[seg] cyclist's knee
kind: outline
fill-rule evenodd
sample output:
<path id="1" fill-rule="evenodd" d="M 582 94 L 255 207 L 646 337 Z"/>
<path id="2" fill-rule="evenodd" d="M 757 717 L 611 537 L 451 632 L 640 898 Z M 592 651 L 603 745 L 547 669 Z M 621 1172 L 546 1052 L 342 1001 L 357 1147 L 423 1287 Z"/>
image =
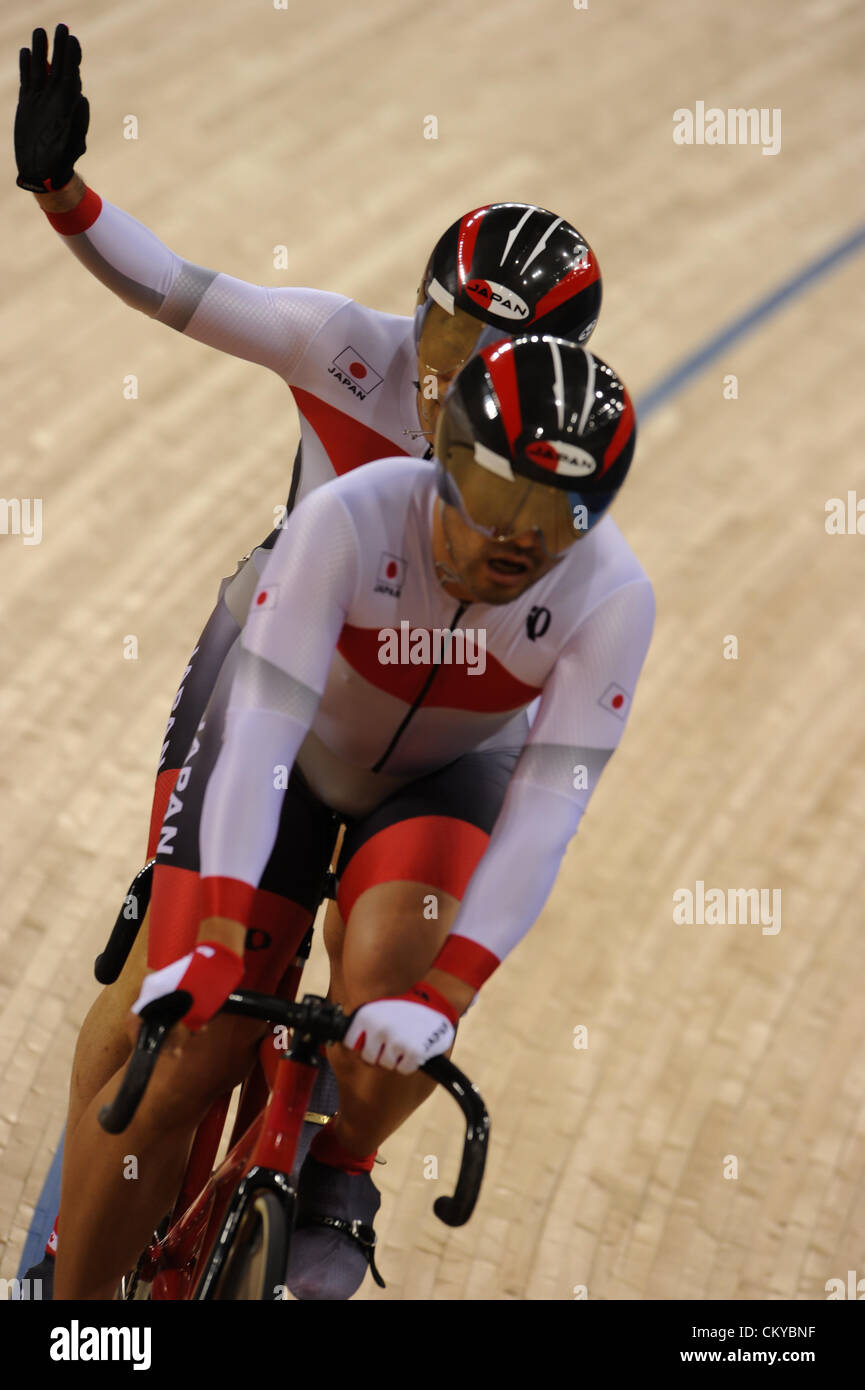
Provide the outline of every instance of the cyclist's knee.
<path id="1" fill-rule="evenodd" d="M 367 891 L 356 903 L 349 916 L 341 962 L 344 985 L 343 1007 L 353 1009 L 372 999 L 401 994 L 426 974 L 435 959 L 450 929 L 459 906 L 456 899 L 445 893 L 430 895 L 420 883 L 394 882 L 379 885 Z M 429 909 L 429 898 L 435 899 L 435 912 Z"/>

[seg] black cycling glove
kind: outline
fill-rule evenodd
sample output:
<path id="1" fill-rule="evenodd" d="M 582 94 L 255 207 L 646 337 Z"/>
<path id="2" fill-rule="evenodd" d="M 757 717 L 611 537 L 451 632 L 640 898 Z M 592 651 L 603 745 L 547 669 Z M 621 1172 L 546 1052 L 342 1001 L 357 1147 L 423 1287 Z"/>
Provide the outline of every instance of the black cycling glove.
<path id="1" fill-rule="evenodd" d="M 20 85 L 14 132 L 15 155 L 18 168 L 17 185 L 32 192 L 43 193 L 61 188 L 72 179 L 75 161 L 86 151 L 85 138 L 89 122 L 89 103 L 82 93 L 80 74 L 81 49 L 77 38 L 70 36 L 66 25 L 58 24 L 55 31 L 52 64 L 47 61 L 48 44 L 45 29 L 38 28 L 33 31 L 32 49 L 20 49 Z"/>

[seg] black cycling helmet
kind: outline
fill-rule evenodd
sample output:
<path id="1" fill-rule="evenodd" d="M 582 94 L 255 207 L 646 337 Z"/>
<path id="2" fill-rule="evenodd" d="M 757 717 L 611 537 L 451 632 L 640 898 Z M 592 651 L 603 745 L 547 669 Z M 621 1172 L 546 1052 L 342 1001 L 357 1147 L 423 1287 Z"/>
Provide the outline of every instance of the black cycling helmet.
<path id="1" fill-rule="evenodd" d="M 605 515 L 628 472 L 635 448 L 636 420 L 630 396 L 613 370 L 588 350 L 560 338 L 532 334 L 484 348 L 463 367 L 446 396 L 436 436 L 440 494 L 445 502 L 458 507 L 465 521 L 485 535 L 501 540 L 525 530 L 537 530 L 549 555 L 558 557 Z"/>
<path id="2" fill-rule="evenodd" d="M 478 341 L 479 347 L 530 328 L 581 343 L 587 341 L 598 319 L 603 287 L 597 260 L 585 239 L 569 222 L 538 206 L 519 203 L 496 203 L 477 208 L 453 224 L 437 242 L 421 279 L 414 333 L 418 342 L 425 314 L 433 301 L 451 315 L 458 308 L 489 325 Z"/>

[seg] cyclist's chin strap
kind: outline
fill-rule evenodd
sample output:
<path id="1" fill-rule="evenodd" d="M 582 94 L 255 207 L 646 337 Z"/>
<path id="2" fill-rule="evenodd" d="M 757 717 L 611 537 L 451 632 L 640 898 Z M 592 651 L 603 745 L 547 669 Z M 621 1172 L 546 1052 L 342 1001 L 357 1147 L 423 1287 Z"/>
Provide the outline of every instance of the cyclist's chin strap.
<path id="1" fill-rule="evenodd" d="M 368 1261 L 373 1279 L 379 1287 L 385 1288 L 386 1284 L 379 1272 L 374 1260 L 374 1250 L 377 1238 L 373 1227 L 358 1220 L 351 1221 L 329 1216 L 309 1216 L 298 1223 L 298 1228 L 305 1228 L 311 1226 L 324 1226 L 338 1231 L 356 1242 L 362 1249 Z"/>

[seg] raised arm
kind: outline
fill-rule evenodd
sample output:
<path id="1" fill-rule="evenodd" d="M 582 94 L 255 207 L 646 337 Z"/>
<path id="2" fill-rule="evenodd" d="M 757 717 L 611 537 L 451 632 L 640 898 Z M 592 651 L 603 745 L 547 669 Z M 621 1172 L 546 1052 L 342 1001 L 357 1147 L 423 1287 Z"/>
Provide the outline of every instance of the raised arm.
<path id="1" fill-rule="evenodd" d="M 160 241 L 146 226 L 100 197 L 74 170 L 75 161 L 84 153 L 90 106 L 81 93 L 79 44 L 61 24 L 55 33 L 53 63 L 48 66 L 45 30 L 34 30 L 32 50 L 22 49 L 20 60 L 21 83 L 15 127 L 15 146 L 19 186 L 32 191 L 52 225 L 83 265 L 125 303 L 174 329 L 218 349 L 265 366 L 290 380 L 311 340 L 326 321 L 348 301 L 342 296 L 301 288 L 274 288 L 252 284 L 184 260 Z"/>

